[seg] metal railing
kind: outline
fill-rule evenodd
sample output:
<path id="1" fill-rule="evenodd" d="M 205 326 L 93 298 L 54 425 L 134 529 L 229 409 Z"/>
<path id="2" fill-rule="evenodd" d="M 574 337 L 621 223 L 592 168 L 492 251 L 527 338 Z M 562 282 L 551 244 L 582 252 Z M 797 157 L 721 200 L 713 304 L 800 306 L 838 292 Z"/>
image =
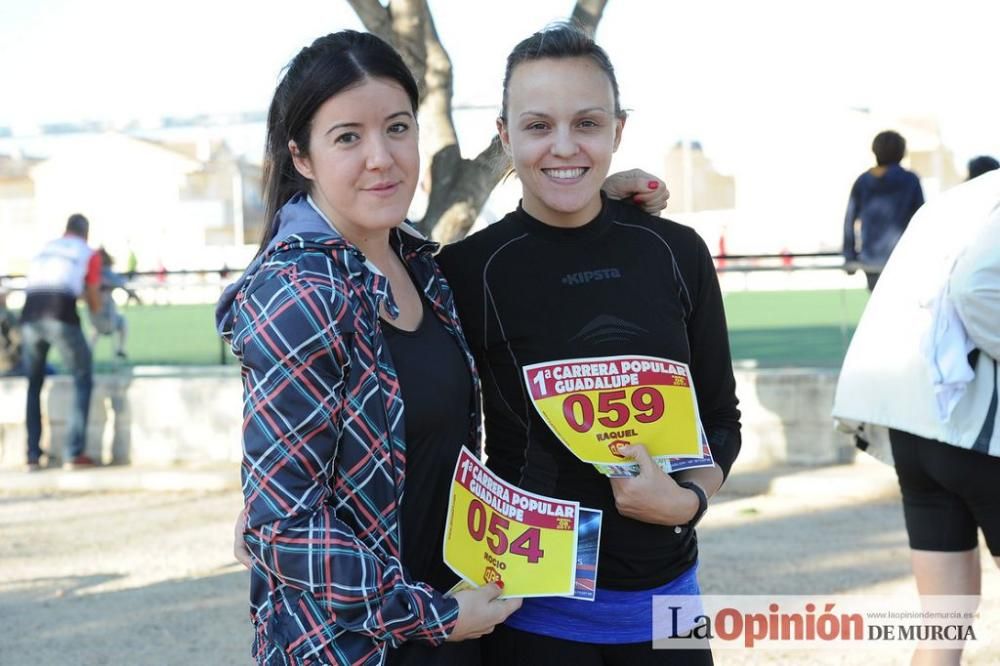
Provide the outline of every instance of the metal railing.
<path id="1" fill-rule="evenodd" d="M 713 259 L 719 272 L 752 272 L 816 270 L 844 270 L 848 267 L 839 252 L 796 253 L 787 252 L 768 254 L 734 254 L 714 255 Z M 806 263 L 802 260 L 813 260 Z"/>
<path id="2" fill-rule="evenodd" d="M 811 283 L 823 290 L 834 288 L 840 291 L 840 339 L 844 350 L 850 337 L 847 292 L 856 287 L 845 275 L 842 280 L 830 272 L 851 269 L 838 252 L 814 252 L 802 253 L 780 252 L 755 254 L 729 254 L 712 256 L 725 292 L 731 294 L 748 291 L 780 291 L 811 288 Z M 128 279 L 128 287 L 138 292 L 143 304 L 150 306 L 206 306 L 216 302 L 224 289 L 242 274 L 243 268 L 223 267 L 210 269 L 157 270 L 121 273 Z M 215 335 L 210 343 L 202 333 L 184 330 L 198 340 L 196 356 L 207 361 L 213 357 L 220 366 L 231 362 L 231 355 L 227 345 Z M 20 308 L 27 279 L 24 275 L 0 274 L 0 288 L 10 295 L 8 306 L 15 310 Z M 165 332 L 158 329 L 155 335 L 164 336 Z M 789 274 L 788 279 L 781 277 L 782 273 Z M 809 271 L 816 272 L 809 278 Z"/>
<path id="3" fill-rule="evenodd" d="M 799 253 L 783 252 L 778 253 L 744 254 L 724 254 L 711 256 L 720 272 L 729 271 L 745 272 L 781 270 L 844 270 L 847 266 L 839 252 L 825 252 Z M 194 276 L 219 278 L 224 284 L 234 279 L 243 272 L 244 268 L 233 268 L 225 266 L 217 269 L 193 269 L 140 271 L 119 273 L 132 281 L 142 278 L 142 282 L 137 286 L 155 286 L 177 277 Z M 10 291 L 23 291 L 27 276 L 21 274 L 0 275 L 0 285 Z M 821 260 L 817 262 L 802 263 L 803 260 Z"/>

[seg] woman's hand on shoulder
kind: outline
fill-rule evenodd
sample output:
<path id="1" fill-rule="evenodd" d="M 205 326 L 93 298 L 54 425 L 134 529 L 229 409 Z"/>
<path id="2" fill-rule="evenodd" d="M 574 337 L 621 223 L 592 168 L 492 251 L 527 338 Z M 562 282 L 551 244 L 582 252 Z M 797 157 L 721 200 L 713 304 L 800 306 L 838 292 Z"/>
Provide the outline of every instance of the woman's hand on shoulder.
<path id="1" fill-rule="evenodd" d="M 640 169 L 633 169 L 610 174 L 602 186 L 602 190 L 611 198 L 625 200 L 641 208 L 647 213 L 655 215 L 664 209 L 667 205 L 670 193 L 664 181 L 651 174 Z"/>
<path id="2" fill-rule="evenodd" d="M 521 599 L 501 599 L 502 588 L 492 583 L 476 589 L 466 590 L 455 593 L 454 597 L 459 605 L 458 620 L 447 641 L 454 642 L 478 638 L 492 632 L 495 626 L 501 623 L 521 606 Z"/>

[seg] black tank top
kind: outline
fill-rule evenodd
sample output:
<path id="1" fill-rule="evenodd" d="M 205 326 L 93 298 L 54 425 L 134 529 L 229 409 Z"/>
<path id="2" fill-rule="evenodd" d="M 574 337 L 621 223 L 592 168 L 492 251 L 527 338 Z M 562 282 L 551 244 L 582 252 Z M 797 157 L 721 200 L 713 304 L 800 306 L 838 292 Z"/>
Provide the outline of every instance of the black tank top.
<path id="1" fill-rule="evenodd" d="M 451 479 L 460 448 L 467 443 L 471 425 L 468 407 L 472 398 L 472 380 L 459 346 L 433 312 L 429 304 L 422 297 L 423 310 L 421 322 L 415 331 L 404 331 L 383 320 L 382 326 L 399 382 L 404 406 L 406 457 L 406 472 L 401 514 L 402 561 L 409 571 L 412 580 L 425 582 L 442 592 L 446 591 L 459 579 L 442 561 L 442 545 Z"/>

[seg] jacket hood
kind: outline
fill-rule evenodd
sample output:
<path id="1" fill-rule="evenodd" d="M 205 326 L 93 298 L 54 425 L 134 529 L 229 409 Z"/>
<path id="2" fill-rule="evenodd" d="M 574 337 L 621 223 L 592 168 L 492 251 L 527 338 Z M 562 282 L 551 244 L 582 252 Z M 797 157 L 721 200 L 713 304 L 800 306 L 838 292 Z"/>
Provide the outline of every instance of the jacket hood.
<path id="1" fill-rule="evenodd" d="M 327 238 L 338 237 L 334 230 L 316 210 L 303 193 L 297 193 L 276 214 L 276 223 L 273 228 L 273 234 L 264 250 L 258 254 L 248 266 L 240 277 L 226 288 L 217 303 L 215 317 L 217 331 L 226 341 L 230 341 L 231 324 L 235 311 L 234 305 L 239 292 L 255 275 L 263 263 L 275 250 L 280 241 L 294 235 L 304 235 Z"/>
<path id="2" fill-rule="evenodd" d="M 215 313 L 216 329 L 223 339 L 231 343 L 232 322 L 238 307 L 236 302 L 238 294 L 253 278 L 263 265 L 273 254 L 289 249 L 316 249 L 328 252 L 332 249 L 348 250 L 353 253 L 366 268 L 376 274 L 381 275 L 379 269 L 366 260 L 362 252 L 341 236 L 307 195 L 300 192 L 293 196 L 276 214 L 276 223 L 271 237 L 265 249 L 256 256 L 240 277 L 226 288 L 217 303 Z M 438 244 L 425 238 L 405 221 L 393 231 L 395 243 L 401 255 L 413 252 L 432 253 L 438 251 Z M 294 235 L 299 241 L 290 245 L 281 243 Z M 395 312 L 395 305 L 391 298 L 386 304 L 389 312 Z"/>

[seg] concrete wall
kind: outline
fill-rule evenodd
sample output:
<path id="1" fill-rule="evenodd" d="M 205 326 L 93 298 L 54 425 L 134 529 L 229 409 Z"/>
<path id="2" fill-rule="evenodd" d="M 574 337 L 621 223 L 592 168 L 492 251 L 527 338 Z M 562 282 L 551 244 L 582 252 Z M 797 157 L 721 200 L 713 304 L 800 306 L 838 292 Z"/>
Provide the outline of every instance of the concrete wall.
<path id="1" fill-rule="evenodd" d="M 134 374 L 97 375 L 89 422 L 88 453 L 106 463 L 130 463 L 144 465 L 198 464 L 239 461 L 242 400 L 240 381 L 235 368 L 137 369 Z M 811 369 L 786 369 L 778 370 L 739 370 L 736 374 L 743 419 L 743 447 L 738 466 L 745 470 L 780 464 L 822 465 L 849 462 L 855 450 L 849 438 L 833 430 L 830 412 L 836 380 L 836 371 Z M 22 378 L 4 378 L 0 380 L 0 467 L 18 466 L 25 462 L 24 396 L 27 382 Z M 65 418 L 72 395 L 72 384 L 68 377 L 49 377 L 43 391 L 44 449 L 60 457 L 65 439 Z"/>
<path id="2" fill-rule="evenodd" d="M 834 429 L 831 414 L 837 378 L 836 369 L 800 369 L 736 370 L 737 389 L 742 415 L 742 449 L 738 463 L 741 469 L 765 467 L 774 464 L 823 465 L 851 462 L 856 450 L 852 439 Z"/>
<path id="3" fill-rule="evenodd" d="M 106 463 L 130 463 L 144 465 L 197 464 L 239 461 L 242 401 L 241 387 L 237 371 L 231 367 L 169 370 L 157 373 L 96 375 L 89 418 L 87 452 Z M 26 380 L 22 378 L 0 378 L 0 466 L 20 465 L 26 461 L 26 437 L 24 422 Z M 47 379 L 42 395 L 43 427 L 42 448 L 56 457 L 62 457 L 66 430 L 66 417 L 72 397 L 72 382 L 68 376 L 55 376 Z"/>

